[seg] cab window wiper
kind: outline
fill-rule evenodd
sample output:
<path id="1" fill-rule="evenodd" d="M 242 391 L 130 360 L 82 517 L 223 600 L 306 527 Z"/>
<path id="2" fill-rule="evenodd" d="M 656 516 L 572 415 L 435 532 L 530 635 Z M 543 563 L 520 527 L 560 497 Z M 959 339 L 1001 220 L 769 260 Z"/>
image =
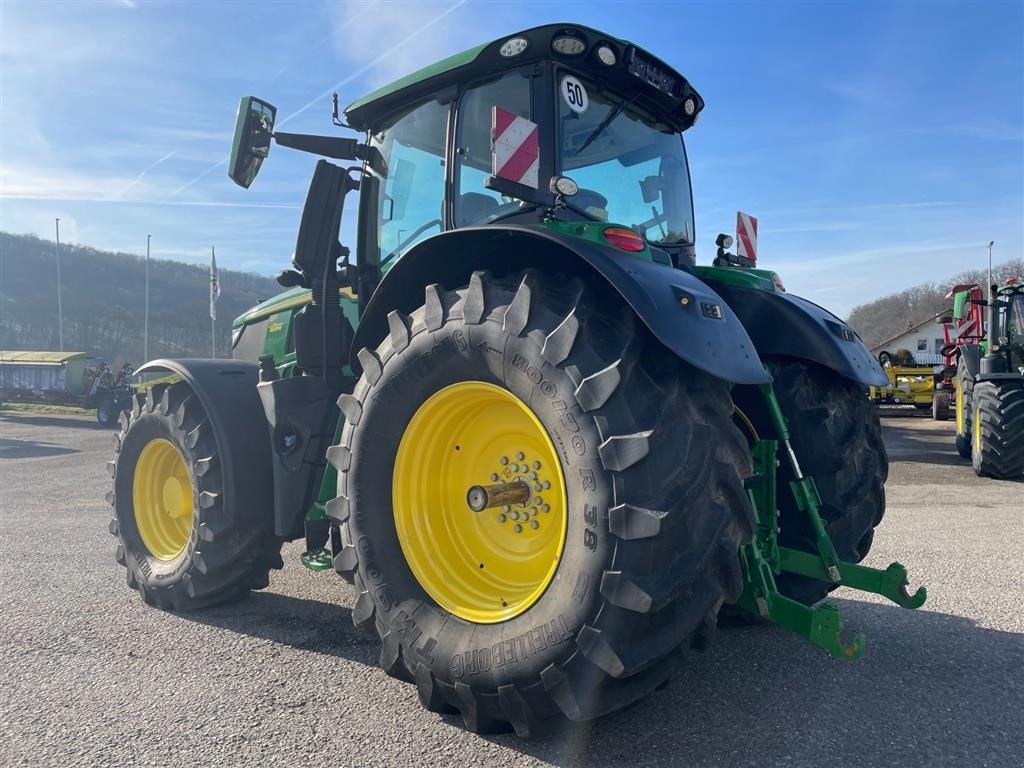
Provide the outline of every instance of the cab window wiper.
<path id="1" fill-rule="evenodd" d="M 637 97 L 636 95 L 627 101 L 621 99 L 587 138 L 583 144 L 576 152 L 576 156 L 581 155 L 598 137 L 611 123 L 615 119 L 621 114 L 625 107 L 633 103 Z"/>

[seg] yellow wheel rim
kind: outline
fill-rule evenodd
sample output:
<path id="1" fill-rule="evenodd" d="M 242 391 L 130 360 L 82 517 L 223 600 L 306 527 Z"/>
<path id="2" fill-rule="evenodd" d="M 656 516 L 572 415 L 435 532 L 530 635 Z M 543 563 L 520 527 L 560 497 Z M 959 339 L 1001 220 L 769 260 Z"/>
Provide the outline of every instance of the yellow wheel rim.
<path id="1" fill-rule="evenodd" d="M 173 560 L 185 549 L 191 534 L 193 523 L 193 494 L 191 481 L 185 460 L 178 448 L 165 438 L 151 440 L 143 449 L 136 464 L 133 481 L 133 503 L 136 526 L 143 543 L 153 557 L 162 560 Z"/>
<path id="2" fill-rule="evenodd" d="M 562 555 L 567 527 L 566 491 L 561 465 L 550 437 L 532 410 L 511 392 L 489 383 L 470 381 L 450 385 L 431 396 L 415 413 L 401 440 L 393 474 L 393 506 L 397 535 L 408 565 L 424 590 L 443 608 L 459 618 L 482 624 L 496 623 L 522 614 L 540 598 L 555 576 Z M 471 486 L 526 482 L 531 490 L 529 501 L 472 512 L 466 497 Z"/>

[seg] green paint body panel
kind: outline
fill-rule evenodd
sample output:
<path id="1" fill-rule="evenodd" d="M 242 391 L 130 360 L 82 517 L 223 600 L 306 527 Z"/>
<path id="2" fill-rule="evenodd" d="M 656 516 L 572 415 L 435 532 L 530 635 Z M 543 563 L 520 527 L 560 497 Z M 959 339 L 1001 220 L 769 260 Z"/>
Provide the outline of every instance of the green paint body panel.
<path id="1" fill-rule="evenodd" d="M 746 288 L 764 290 L 770 292 L 778 292 L 773 279 L 774 271 L 753 268 L 697 266 L 692 269 L 697 277 L 713 286 L 717 282 L 731 287 Z"/>

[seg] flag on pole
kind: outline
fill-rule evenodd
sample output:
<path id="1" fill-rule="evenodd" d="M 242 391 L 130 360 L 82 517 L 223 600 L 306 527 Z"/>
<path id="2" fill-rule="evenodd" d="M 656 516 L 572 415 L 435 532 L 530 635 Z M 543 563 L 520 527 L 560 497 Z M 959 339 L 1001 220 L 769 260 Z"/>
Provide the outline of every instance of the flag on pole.
<path id="1" fill-rule="evenodd" d="M 210 318 L 216 320 L 216 302 L 221 294 L 214 248 L 211 245 L 210 285 Z"/>

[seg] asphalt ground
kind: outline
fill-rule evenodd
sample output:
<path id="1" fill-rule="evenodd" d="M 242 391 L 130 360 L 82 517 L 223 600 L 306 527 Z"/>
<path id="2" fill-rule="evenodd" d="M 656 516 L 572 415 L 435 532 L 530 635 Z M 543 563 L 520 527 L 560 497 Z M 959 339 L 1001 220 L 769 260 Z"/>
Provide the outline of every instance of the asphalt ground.
<path id="1" fill-rule="evenodd" d="M 312 574 L 298 563 L 299 544 L 286 547 L 286 569 L 272 574 L 270 588 L 233 605 L 182 616 L 151 609 L 125 587 L 123 569 L 115 565 L 105 502 L 111 433 L 82 418 L 20 413 L 0 416 L 0 766 L 290 766 L 536 765 L 749 766 L 1024 766 L 1024 484 L 980 479 L 952 451 L 953 425 L 903 413 L 883 417 L 892 462 L 887 515 L 867 563 L 883 567 L 894 559 L 908 566 L 913 584 L 927 583 L 930 599 L 920 611 L 903 610 L 876 598 L 843 589 L 834 594 L 849 629 L 867 635 L 867 652 L 857 663 L 839 662 L 776 626 L 720 630 L 714 644 L 669 685 L 625 712 L 524 743 L 510 734 L 482 737 L 463 731 L 456 718 L 432 714 L 420 708 L 414 688 L 386 676 L 377 666 L 378 644 L 351 626 L 354 590 L 332 573 Z"/>

